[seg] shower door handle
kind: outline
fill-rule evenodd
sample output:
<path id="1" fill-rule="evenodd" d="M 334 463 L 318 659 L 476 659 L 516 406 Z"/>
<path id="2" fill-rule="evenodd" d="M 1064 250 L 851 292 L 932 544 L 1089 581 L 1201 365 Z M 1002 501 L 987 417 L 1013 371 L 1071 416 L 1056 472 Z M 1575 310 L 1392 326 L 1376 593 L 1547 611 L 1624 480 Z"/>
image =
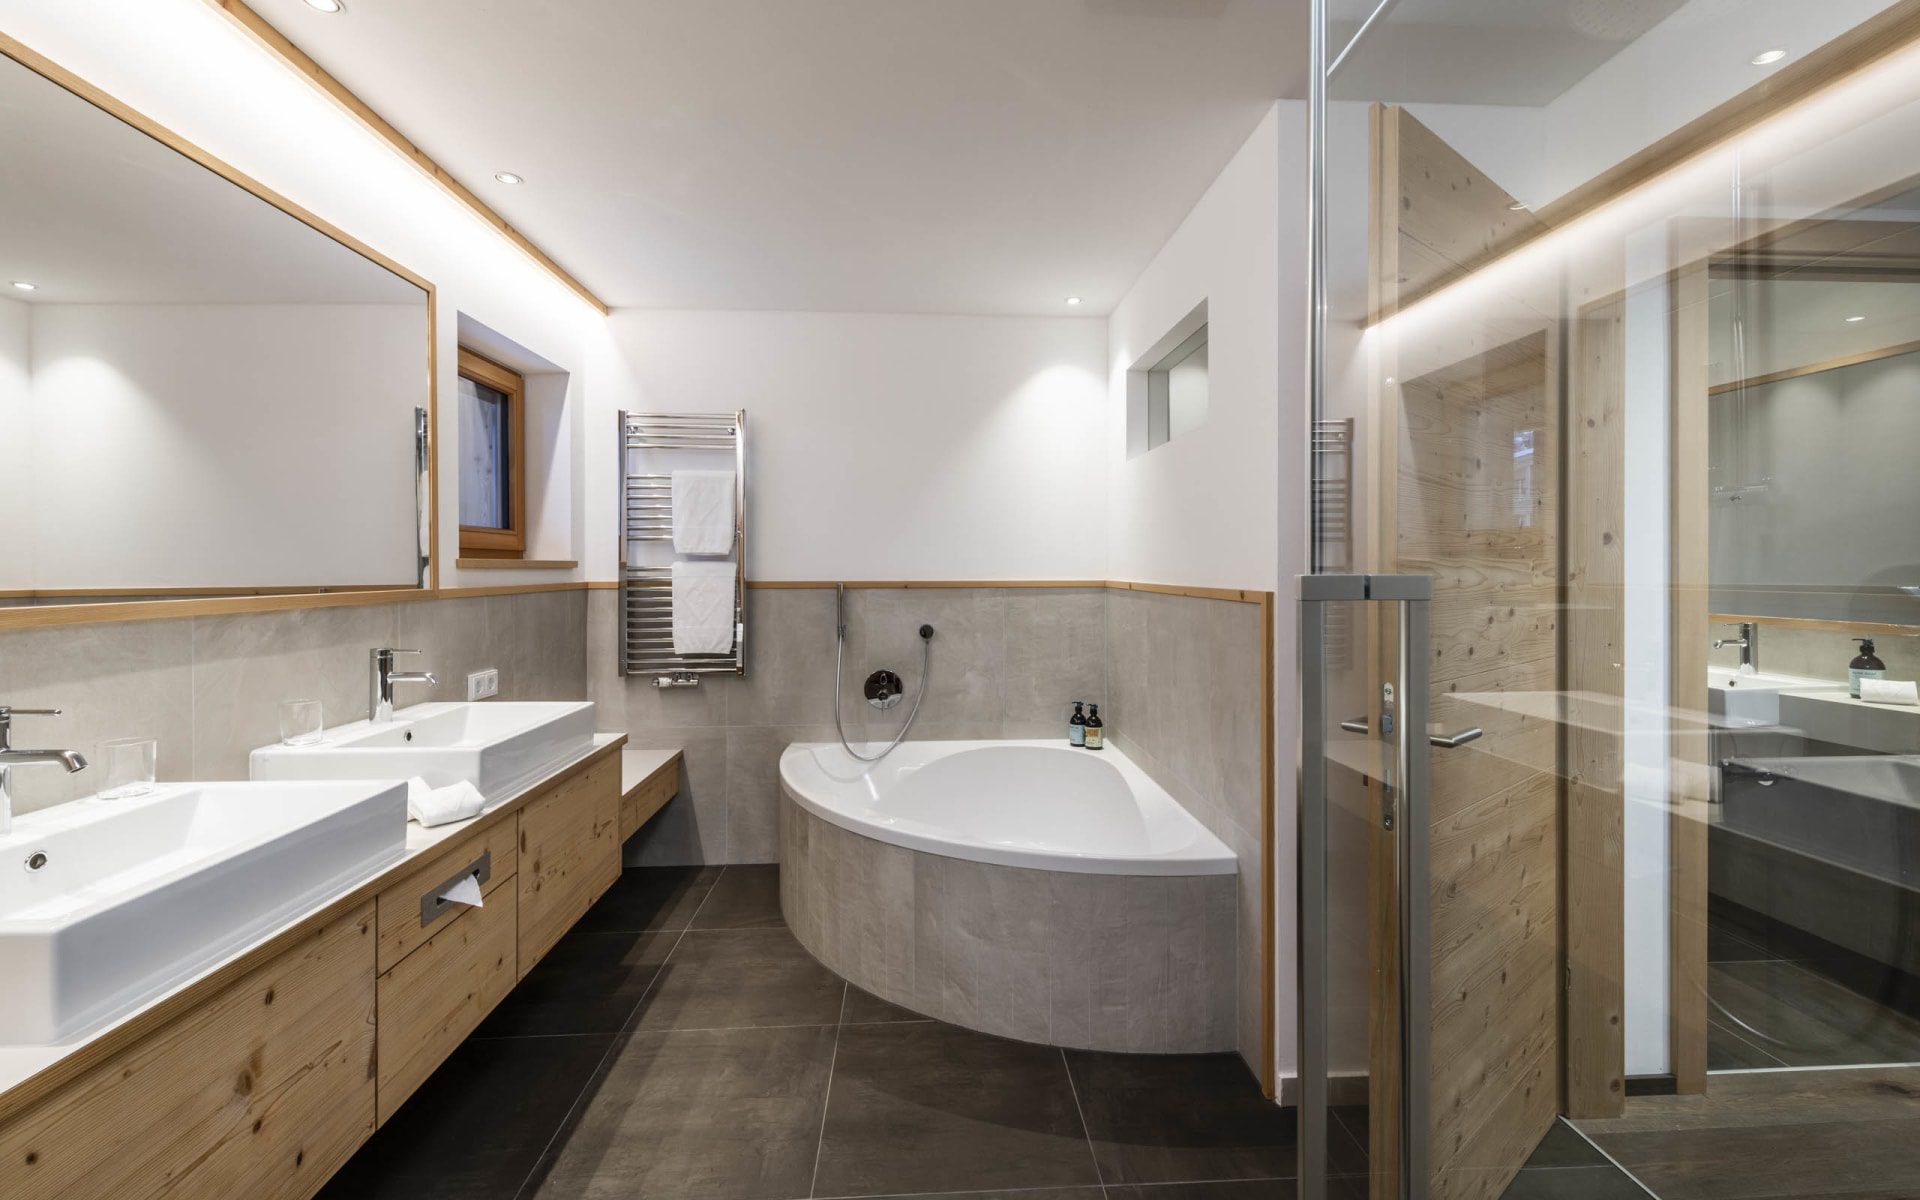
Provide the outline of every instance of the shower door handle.
<path id="1" fill-rule="evenodd" d="M 1429 734 L 1428 741 L 1431 746 L 1450 749 L 1456 748 L 1481 738 L 1485 731 L 1479 727 L 1471 727 L 1453 735 Z"/>

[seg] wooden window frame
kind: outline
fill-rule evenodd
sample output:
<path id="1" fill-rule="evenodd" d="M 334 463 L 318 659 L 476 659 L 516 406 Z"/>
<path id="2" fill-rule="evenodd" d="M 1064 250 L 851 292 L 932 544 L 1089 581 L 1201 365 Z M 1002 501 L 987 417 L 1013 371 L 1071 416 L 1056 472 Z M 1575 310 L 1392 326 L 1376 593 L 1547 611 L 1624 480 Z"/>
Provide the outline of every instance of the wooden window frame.
<path id="1" fill-rule="evenodd" d="M 459 555 L 478 558 L 521 559 L 526 553 L 526 522 L 525 383 L 523 375 L 462 346 L 458 356 L 458 376 L 508 396 L 508 455 L 509 527 L 504 530 L 461 525 L 459 531 Z M 454 477 L 459 480 L 462 474 L 457 470 Z"/>

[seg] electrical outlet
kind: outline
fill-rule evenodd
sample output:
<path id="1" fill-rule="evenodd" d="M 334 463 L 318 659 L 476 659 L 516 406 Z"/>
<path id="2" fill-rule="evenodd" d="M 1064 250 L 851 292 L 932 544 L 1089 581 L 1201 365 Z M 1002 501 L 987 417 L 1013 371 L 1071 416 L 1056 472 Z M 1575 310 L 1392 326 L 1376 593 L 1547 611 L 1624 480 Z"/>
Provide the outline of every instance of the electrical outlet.
<path id="1" fill-rule="evenodd" d="M 499 674 L 496 668 L 468 674 L 467 680 L 467 697 L 470 702 L 496 696 L 499 689 Z"/>

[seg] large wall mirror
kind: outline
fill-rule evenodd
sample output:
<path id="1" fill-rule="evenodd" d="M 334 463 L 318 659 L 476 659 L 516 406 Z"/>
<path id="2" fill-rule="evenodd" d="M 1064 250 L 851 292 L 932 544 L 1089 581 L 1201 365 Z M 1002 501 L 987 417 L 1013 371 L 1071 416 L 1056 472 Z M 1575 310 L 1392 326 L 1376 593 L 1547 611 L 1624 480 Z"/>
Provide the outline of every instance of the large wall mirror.
<path id="1" fill-rule="evenodd" d="M 422 281 L 302 219 L 284 201 L 236 182 L 137 127 L 56 82 L 57 67 L 44 74 L 11 56 L 0 61 L 0 413 L 0 506 L 9 527 L 0 548 L 0 608 L 423 586 L 429 545 L 422 439 L 430 436 L 431 294 Z"/>
<path id="2" fill-rule="evenodd" d="M 1758 239 L 1712 264 L 1710 294 L 1710 580 L 1716 613 L 1920 626 L 1920 468 L 1920 183 Z"/>

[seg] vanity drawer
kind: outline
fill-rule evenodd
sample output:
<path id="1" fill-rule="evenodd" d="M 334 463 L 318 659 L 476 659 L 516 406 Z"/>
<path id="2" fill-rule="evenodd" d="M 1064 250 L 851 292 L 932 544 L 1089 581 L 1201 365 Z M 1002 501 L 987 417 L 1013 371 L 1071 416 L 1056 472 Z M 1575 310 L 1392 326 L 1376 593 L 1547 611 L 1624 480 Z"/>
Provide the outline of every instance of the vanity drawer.
<path id="1" fill-rule="evenodd" d="M 662 767 L 622 798 L 620 816 L 620 838 L 623 842 L 655 815 L 677 794 L 680 784 L 680 763 L 677 758 Z"/>
<path id="2" fill-rule="evenodd" d="M 485 896 L 485 905 L 436 922 L 432 935 L 378 980 L 377 1118 L 383 1124 L 506 995 L 517 981 L 517 891 L 509 878 Z"/>
<path id="3" fill-rule="evenodd" d="M 478 862 L 486 861 L 488 879 L 481 885 L 483 896 L 488 896 L 516 873 L 515 821 L 508 817 L 453 840 L 406 869 L 405 874 L 378 894 L 378 969 L 383 974 L 463 914 L 457 908 L 448 910 L 430 923 L 423 925 L 422 901 L 428 901 L 453 878 Z"/>
<path id="4" fill-rule="evenodd" d="M 307 1200 L 374 1130 L 374 912 L 365 905 L 300 935 L 294 944 L 138 1041 L 103 1060 L 0 1128 L 0 1195 L 9 1200 L 143 1200 L 150 1197 L 245 1197 L 249 1200 Z"/>
<path id="5" fill-rule="evenodd" d="M 592 768 L 565 781 L 527 803 L 519 812 L 519 970 L 523 977 L 616 879 L 619 872 L 619 842 L 617 831 L 620 796 L 620 763 L 618 755 L 608 755 Z"/>

